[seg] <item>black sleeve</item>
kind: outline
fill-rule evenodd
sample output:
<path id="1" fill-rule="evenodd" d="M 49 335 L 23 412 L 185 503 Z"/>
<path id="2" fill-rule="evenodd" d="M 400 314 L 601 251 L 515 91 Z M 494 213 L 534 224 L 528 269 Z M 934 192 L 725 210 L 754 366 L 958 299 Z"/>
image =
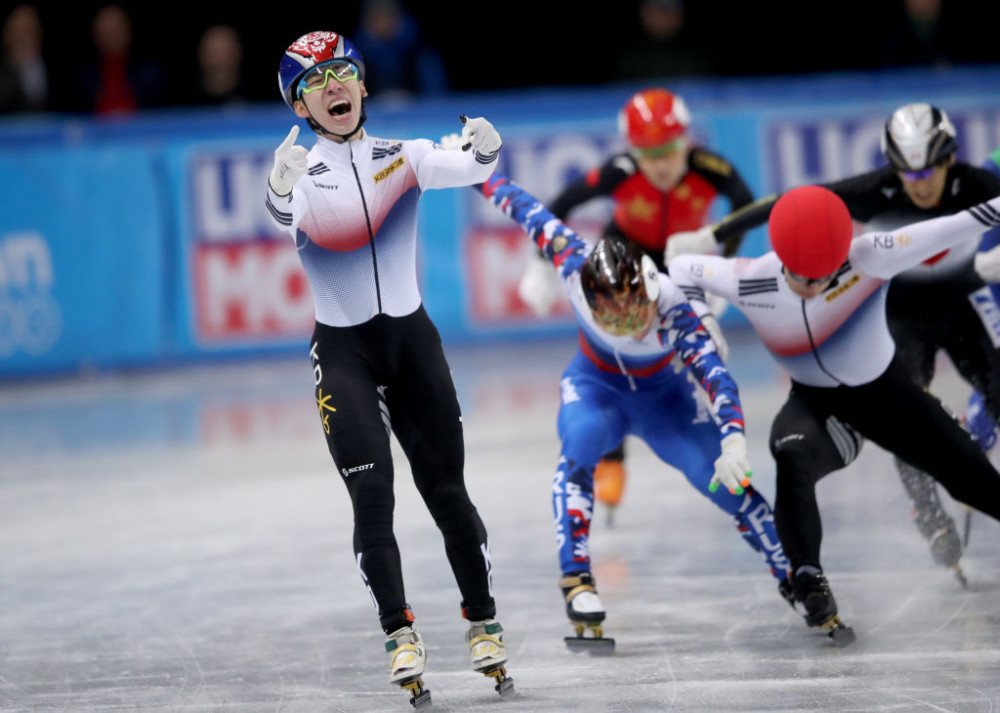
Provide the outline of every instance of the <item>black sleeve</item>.
<path id="1" fill-rule="evenodd" d="M 780 194 L 771 194 L 755 201 L 728 215 L 713 227 L 713 232 L 718 243 L 727 245 L 735 241 L 741 241 L 745 232 L 767 222 L 771 211 Z"/>
<path id="2" fill-rule="evenodd" d="M 567 186 L 549 205 L 550 212 L 561 220 L 565 220 L 568 214 L 576 207 L 596 197 L 609 196 L 618 185 L 637 171 L 635 160 L 626 154 L 620 154 L 609 159 L 598 168 L 591 171 L 585 176 Z"/>
<path id="3" fill-rule="evenodd" d="M 689 169 L 707 180 L 719 193 L 729 200 L 731 213 L 753 203 L 753 194 L 737 170 L 726 159 L 719 155 L 700 147 L 696 147 L 689 153 Z M 736 253 L 743 239 L 745 231 L 737 230 L 726 231 L 726 240 L 717 237 L 719 243 L 724 245 L 724 255 L 728 257 Z"/>
<path id="4" fill-rule="evenodd" d="M 875 216 L 884 211 L 890 200 L 903 192 L 902 182 L 890 167 L 885 167 L 876 170 L 823 185 L 839 196 L 845 203 L 852 218 L 860 223 L 867 223 Z"/>
<path id="5" fill-rule="evenodd" d="M 863 223 L 868 221 L 882 209 L 889 198 L 903 190 L 898 178 L 889 167 L 823 185 L 839 196 L 845 203 L 853 219 Z M 774 204 L 781 194 L 772 194 L 752 203 L 728 216 L 712 228 L 718 243 L 724 244 L 747 231 L 767 222 Z M 882 191 L 883 187 L 889 189 L 888 195 Z"/>
<path id="6" fill-rule="evenodd" d="M 968 174 L 965 179 L 967 185 L 973 189 L 970 196 L 972 199 L 970 206 L 987 201 L 999 195 L 1000 195 L 1000 176 L 989 170 L 975 166 L 967 165 Z"/>

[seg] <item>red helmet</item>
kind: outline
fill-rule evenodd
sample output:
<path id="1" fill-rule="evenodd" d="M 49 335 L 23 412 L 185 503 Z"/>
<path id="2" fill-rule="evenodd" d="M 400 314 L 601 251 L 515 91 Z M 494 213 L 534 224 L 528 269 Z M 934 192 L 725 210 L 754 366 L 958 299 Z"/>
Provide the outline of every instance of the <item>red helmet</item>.
<path id="1" fill-rule="evenodd" d="M 621 136 L 631 146 L 637 148 L 648 148 L 660 146 L 684 136 L 691 121 L 690 114 L 682 98 L 664 89 L 649 89 L 633 95 L 618 114 L 618 125 Z"/>
<path id="2" fill-rule="evenodd" d="M 772 247 L 785 267 L 796 275 L 810 279 L 823 278 L 833 274 L 846 260 L 853 236 L 852 220 L 844 201 L 830 190 L 819 186 L 803 186 L 792 189 L 780 197 L 772 209 L 769 221 L 769 230 Z"/>

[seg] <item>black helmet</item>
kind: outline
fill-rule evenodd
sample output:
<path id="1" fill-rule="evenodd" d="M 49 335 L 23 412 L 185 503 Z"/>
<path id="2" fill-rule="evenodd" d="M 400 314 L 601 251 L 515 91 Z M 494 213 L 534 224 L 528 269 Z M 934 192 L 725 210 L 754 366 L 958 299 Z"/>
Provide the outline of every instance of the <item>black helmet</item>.
<path id="1" fill-rule="evenodd" d="M 881 147 L 883 152 L 893 169 L 900 171 L 919 171 L 938 164 L 957 152 L 956 131 L 948 116 L 943 110 L 926 103 L 913 103 L 897 109 L 885 124 L 882 134 Z"/>
<path id="2" fill-rule="evenodd" d="M 598 325 L 605 331 L 616 336 L 634 335 L 648 326 L 656 312 L 656 301 L 659 293 L 658 272 L 652 260 L 635 244 L 612 237 L 601 238 L 587 258 L 580 272 L 581 285 L 588 304 Z"/>

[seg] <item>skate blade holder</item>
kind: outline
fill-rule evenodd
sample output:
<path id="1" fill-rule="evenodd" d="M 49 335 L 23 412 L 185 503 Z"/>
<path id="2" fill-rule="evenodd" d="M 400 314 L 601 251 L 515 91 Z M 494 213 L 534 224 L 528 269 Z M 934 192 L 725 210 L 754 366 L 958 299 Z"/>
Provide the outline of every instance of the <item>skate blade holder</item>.
<path id="1" fill-rule="evenodd" d="M 826 631 L 829 638 L 838 646 L 846 646 L 852 643 L 856 640 L 856 636 L 852 627 L 846 626 L 836 614 L 832 618 L 820 625 L 820 628 Z"/>
<path id="2" fill-rule="evenodd" d="M 495 689 L 501 697 L 506 697 L 514 692 L 514 682 L 513 678 L 508 676 L 504 666 L 501 664 L 496 667 L 482 672 L 486 676 L 494 679 L 495 683 Z"/>
<path id="3" fill-rule="evenodd" d="M 603 627 L 599 624 L 586 624 L 578 622 L 571 622 L 576 630 L 576 636 L 568 636 L 563 638 L 568 649 L 573 652 L 586 652 L 592 655 L 610 655 L 614 653 L 615 647 L 615 639 L 603 637 Z M 584 635 L 588 628 L 593 635 L 589 637 Z"/>
<path id="4" fill-rule="evenodd" d="M 414 708 L 419 708 L 431 705 L 431 693 L 429 689 L 424 689 L 421 676 L 401 680 L 398 684 L 401 688 L 409 692 L 411 696 L 410 703 Z"/>

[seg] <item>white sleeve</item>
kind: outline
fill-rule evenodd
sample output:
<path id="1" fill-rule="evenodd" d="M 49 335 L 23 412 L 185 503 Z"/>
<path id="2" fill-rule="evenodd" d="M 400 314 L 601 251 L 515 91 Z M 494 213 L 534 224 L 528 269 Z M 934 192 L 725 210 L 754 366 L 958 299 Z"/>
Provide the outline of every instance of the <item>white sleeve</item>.
<path id="1" fill-rule="evenodd" d="M 874 232 L 865 234 L 854 239 L 851 244 L 850 258 L 853 265 L 865 273 L 881 279 L 888 279 L 962 242 L 976 238 L 993 226 L 1000 225 L 1000 196 L 989 201 L 952 215 L 932 219 L 900 227 L 890 232 Z"/>
<path id="2" fill-rule="evenodd" d="M 298 224 L 305 210 L 306 202 L 304 190 L 295 188 L 288 195 L 282 196 L 275 193 L 268 182 L 267 194 L 265 200 L 266 207 L 272 223 L 281 231 L 289 233 L 294 239 Z"/>
<path id="3" fill-rule="evenodd" d="M 732 301 L 737 290 L 737 280 L 734 267 L 736 260 L 712 255 L 700 255 L 689 254 L 677 256 L 669 262 L 669 277 L 682 291 L 696 313 L 700 317 L 711 312 L 708 304 L 706 291 Z"/>
<path id="4" fill-rule="evenodd" d="M 464 151 L 453 149 L 445 149 L 429 140 L 419 139 L 404 142 L 405 149 L 414 168 L 419 186 L 422 190 L 448 188 L 472 185 L 485 182 L 492 174 L 497 165 L 498 153 L 486 156 L 474 150 Z"/>

